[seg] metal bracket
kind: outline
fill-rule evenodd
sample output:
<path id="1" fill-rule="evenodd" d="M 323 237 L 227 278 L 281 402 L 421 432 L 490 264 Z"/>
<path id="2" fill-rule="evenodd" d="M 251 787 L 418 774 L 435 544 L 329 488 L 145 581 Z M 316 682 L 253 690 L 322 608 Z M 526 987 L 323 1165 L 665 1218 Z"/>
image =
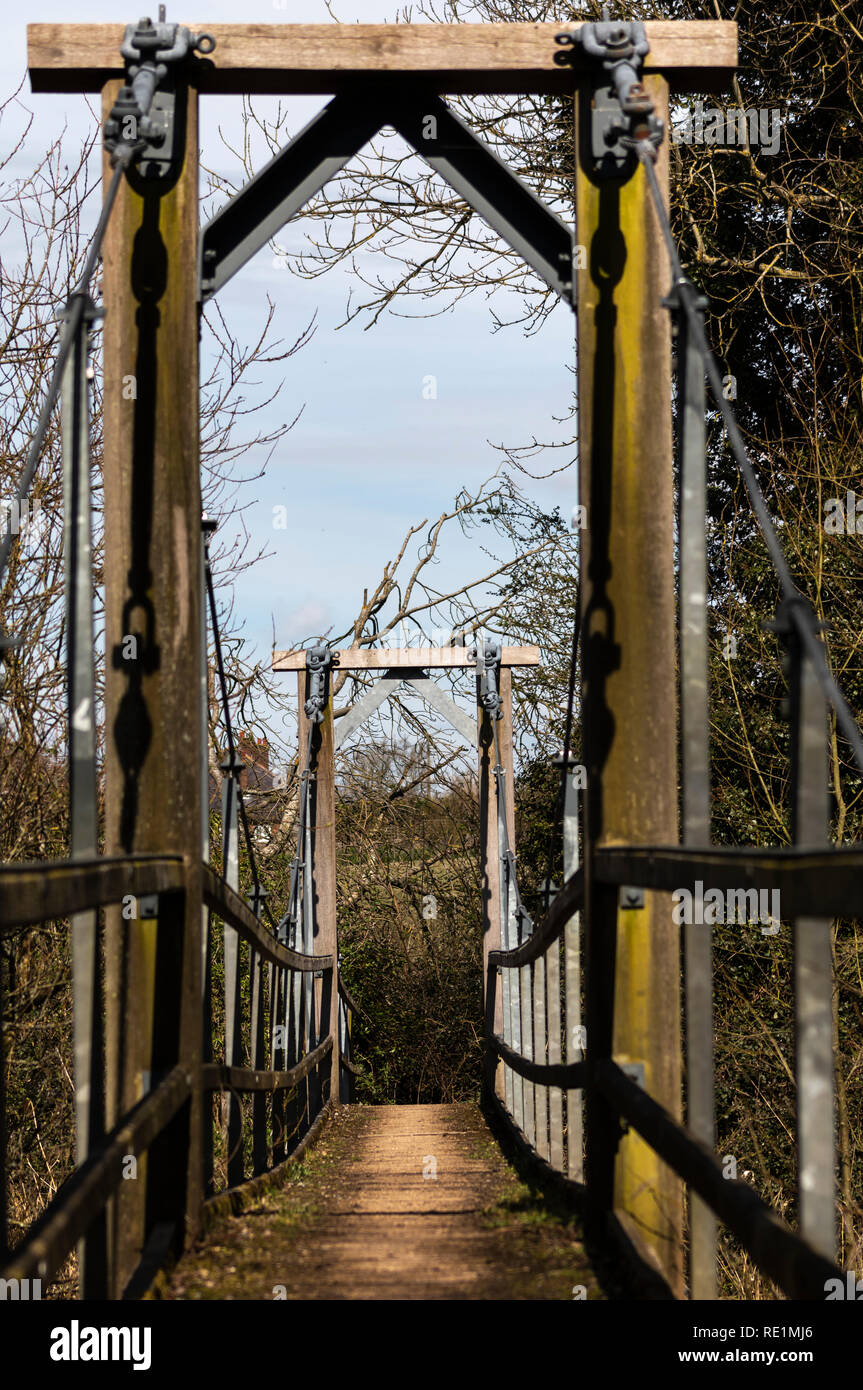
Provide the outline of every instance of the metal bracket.
<path id="1" fill-rule="evenodd" d="M 177 126 L 175 121 L 177 92 L 173 83 L 170 88 L 166 87 L 154 93 L 146 123 L 148 137 L 137 152 L 136 161 L 140 175 L 148 180 L 169 178 L 177 154 L 176 143 Z"/>
<path id="2" fill-rule="evenodd" d="M 804 658 L 798 627 L 792 615 L 795 609 L 803 614 L 807 625 L 816 637 L 829 630 L 830 624 L 819 619 L 811 603 L 805 595 L 798 593 L 781 599 L 777 605 L 773 621 L 765 621 L 760 624 L 761 631 L 771 633 L 777 636 L 784 649 L 781 661 L 782 670 L 789 687 L 789 693 L 780 699 L 778 714 L 780 720 L 787 722 L 791 719 L 792 705 L 792 691 L 801 678 Z"/>
<path id="3" fill-rule="evenodd" d="M 487 638 L 479 640 L 474 650 L 477 667 L 477 673 L 480 683 L 480 698 L 479 702 L 484 709 L 497 720 L 502 719 L 503 713 L 499 688 L 499 673 L 502 655 L 501 642 L 495 638 Z"/>
<path id="4" fill-rule="evenodd" d="M 597 81 L 592 94 L 590 140 L 595 175 L 600 178 L 624 177 L 635 168 L 634 144 L 645 139 L 657 148 L 664 136 L 664 123 L 655 116 L 653 103 L 642 83 L 640 75 L 643 57 L 650 51 L 644 24 L 639 21 L 611 21 L 608 16 L 608 7 L 604 5 L 602 22 L 584 24 L 577 31 L 565 31 L 555 36 L 555 41 L 564 50 L 554 56 L 558 65 L 573 63 L 577 48 L 607 75 L 604 81 Z"/>
<path id="5" fill-rule="evenodd" d="M 316 645 L 306 651 L 306 668 L 309 673 L 309 693 L 304 705 L 305 713 L 312 723 L 322 723 L 327 700 L 327 675 L 333 663 L 333 654 L 327 645 Z"/>
<path id="6" fill-rule="evenodd" d="M 259 918 L 264 903 L 270 896 L 268 890 L 259 886 L 247 895 L 247 901 L 255 916 Z"/>
<path id="7" fill-rule="evenodd" d="M 166 179 L 174 173 L 183 156 L 184 119 L 177 119 L 178 80 L 183 66 L 194 52 L 207 55 L 214 51 L 216 40 L 208 33 L 193 35 L 186 26 L 164 22 L 164 6 L 160 6 L 159 21 L 154 24 L 148 17 L 126 27 L 121 52 L 126 64 L 126 82 L 119 92 L 104 129 L 104 140 L 114 167 L 121 161 L 128 165 L 134 160 L 146 180 Z"/>
<path id="8" fill-rule="evenodd" d="M 620 909 L 639 909 L 645 907 L 645 893 L 643 889 L 639 887 L 629 886 L 621 886 L 619 892 L 618 905 Z"/>

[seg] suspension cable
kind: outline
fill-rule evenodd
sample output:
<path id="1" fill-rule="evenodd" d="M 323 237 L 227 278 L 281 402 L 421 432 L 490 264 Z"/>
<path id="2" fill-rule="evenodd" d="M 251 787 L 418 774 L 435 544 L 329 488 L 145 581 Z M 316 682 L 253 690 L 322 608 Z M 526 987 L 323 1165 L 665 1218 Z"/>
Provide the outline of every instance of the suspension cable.
<path id="1" fill-rule="evenodd" d="M 308 871 L 304 850 L 310 795 L 310 782 L 314 725 L 310 721 L 306 750 L 305 765 L 300 775 L 301 786 L 297 833 L 297 851 L 291 866 L 291 877 L 288 908 L 278 924 L 279 931 L 290 925 L 296 926 L 299 907 L 299 875 L 302 870 L 304 893 L 306 889 L 305 877 Z"/>
<path id="2" fill-rule="evenodd" d="M 577 591 L 570 664 L 566 717 L 564 734 L 563 755 L 560 784 L 556 801 L 551 835 L 549 840 L 544 900 L 544 910 L 548 912 L 550 904 L 551 878 L 554 851 L 564 811 L 570 751 L 571 745 L 575 686 L 581 621 L 580 602 L 580 591 Z"/>
<path id="3" fill-rule="evenodd" d="M 801 645 L 810 659 L 826 699 L 834 710 L 837 722 L 850 746 L 859 771 L 863 774 L 863 735 L 828 664 L 824 645 L 818 634 L 820 625 L 811 601 L 796 587 L 733 411 L 724 395 L 720 370 L 708 342 L 697 302 L 701 295 L 683 271 L 655 171 L 656 149 L 649 139 L 632 140 L 632 146 L 645 170 L 648 185 L 662 235 L 669 257 L 676 300 L 686 316 L 692 339 L 702 359 L 713 397 L 722 416 L 731 450 L 744 481 L 750 503 L 765 542 L 773 569 L 778 579 L 789 620 L 796 630 Z"/>
<path id="4" fill-rule="evenodd" d="M 58 349 L 46 396 L 39 414 L 35 432 L 17 488 L 17 503 L 19 507 L 28 497 L 39 463 L 53 412 L 59 396 L 63 374 L 89 299 L 90 286 L 123 175 L 133 156 L 133 150 L 124 151 L 119 158 L 109 185 L 80 280 L 68 296 Z M 10 528 L 0 544 L 0 581 L 5 573 L 16 536 Z"/>
<path id="5" fill-rule="evenodd" d="M 228 753 L 231 769 L 230 775 L 234 777 L 234 766 L 236 753 L 227 688 L 211 565 L 208 546 L 205 546 L 204 565 L 207 590 L 221 695 L 222 710 L 228 744 Z M 265 896 L 262 892 L 253 844 L 250 832 L 242 787 L 238 775 L 235 779 L 238 808 L 253 882 L 255 902 L 263 902 L 263 907 L 271 926 L 275 929 L 276 925 Z"/>
<path id="6" fill-rule="evenodd" d="M 501 760 L 497 721 L 492 713 L 492 723 L 496 762 L 494 771 L 500 819 L 502 823 L 504 847 L 501 857 L 506 864 L 509 881 L 514 891 L 515 903 L 514 915 L 517 922 L 525 925 L 524 935 L 530 935 L 533 929 L 533 918 L 524 906 L 519 887 L 516 869 L 517 858 L 510 842 L 506 811 L 505 771 Z"/>

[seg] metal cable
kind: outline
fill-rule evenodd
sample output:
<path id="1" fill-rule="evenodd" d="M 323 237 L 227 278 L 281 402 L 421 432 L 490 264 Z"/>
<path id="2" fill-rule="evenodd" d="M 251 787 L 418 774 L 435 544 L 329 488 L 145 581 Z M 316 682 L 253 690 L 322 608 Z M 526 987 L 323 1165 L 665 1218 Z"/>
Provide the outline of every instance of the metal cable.
<path id="1" fill-rule="evenodd" d="M 80 280 L 70 294 L 66 304 L 65 319 L 47 394 L 38 418 L 36 430 L 17 489 L 17 502 L 19 506 L 28 497 L 39 462 L 52 415 L 58 400 L 64 370 L 78 331 L 89 296 L 89 288 L 122 178 L 132 156 L 131 150 L 119 159 L 109 186 Z M 0 581 L 5 573 L 16 535 L 9 529 L 0 544 Z"/>
<path id="2" fill-rule="evenodd" d="M 819 622 L 811 602 L 795 585 L 733 411 L 723 392 L 720 370 L 708 342 L 697 303 L 701 295 L 683 271 L 654 168 L 656 152 L 648 140 L 638 140 L 632 144 L 645 170 L 649 189 L 669 257 L 677 300 L 688 321 L 691 337 L 702 359 L 713 397 L 721 413 L 733 455 L 744 482 L 750 502 L 763 537 L 787 607 L 788 616 L 796 631 L 801 644 L 812 663 L 825 697 L 834 710 L 838 724 L 850 746 L 859 771 L 863 774 L 863 736 L 828 665 L 824 645 L 818 636 Z"/>
<path id="3" fill-rule="evenodd" d="M 575 684 L 577 665 L 577 657 L 580 638 L 580 592 L 576 601 L 576 609 L 574 621 L 566 716 L 560 786 L 558 796 L 555 803 L 555 813 L 548 850 L 546 881 L 544 897 L 544 910 L 548 913 L 550 902 L 550 890 L 554 848 L 562 821 L 571 742 Z"/>
<path id="4" fill-rule="evenodd" d="M 205 547 L 205 574 L 221 694 L 222 711 L 227 735 L 229 757 L 232 777 L 236 753 L 227 690 L 212 573 L 209 557 L 208 547 Z M 237 804 L 242 825 L 253 883 L 256 902 L 261 901 L 270 924 L 275 931 L 276 925 L 266 899 L 261 897 L 260 881 L 240 780 L 236 777 Z"/>
<path id="5" fill-rule="evenodd" d="M 279 928 L 291 923 L 296 923 L 299 905 L 299 875 L 302 868 L 305 889 L 305 875 L 308 870 L 302 848 L 305 842 L 309 800 L 309 787 L 314 726 L 310 722 L 306 750 L 305 767 L 301 774 L 301 788 L 297 835 L 297 851 L 292 867 L 288 909 L 278 924 Z"/>
<path id="6" fill-rule="evenodd" d="M 496 721 L 492 719 L 496 764 L 494 771 L 499 806 L 503 807 L 502 821 L 504 844 L 502 859 L 506 862 L 509 879 L 515 894 L 515 918 L 520 923 L 524 920 L 527 924 L 527 935 L 533 929 L 533 918 L 524 906 L 518 883 L 516 871 L 516 856 L 510 844 L 506 813 L 505 774 L 500 755 L 499 741 Z"/>

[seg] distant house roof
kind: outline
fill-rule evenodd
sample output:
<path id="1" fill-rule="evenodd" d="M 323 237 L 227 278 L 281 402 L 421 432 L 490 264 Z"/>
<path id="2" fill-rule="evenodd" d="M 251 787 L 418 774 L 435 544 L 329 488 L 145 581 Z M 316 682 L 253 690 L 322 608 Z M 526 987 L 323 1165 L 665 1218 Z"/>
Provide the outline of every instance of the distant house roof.
<path id="1" fill-rule="evenodd" d="M 249 820 L 259 824 L 278 824 L 282 813 L 276 797 L 268 795 L 276 786 L 275 774 L 269 768 L 269 745 L 266 738 L 256 738 L 251 732 L 243 731 L 236 738 L 236 750 L 245 765 L 240 775 L 240 784 L 244 794 L 244 802 Z M 210 791 L 210 809 L 218 809 L 221 804 L 221 785 L 211 772 L 209 777 Z M 222 757 L 227 757 L 227 747 L 222 750 Z"/>

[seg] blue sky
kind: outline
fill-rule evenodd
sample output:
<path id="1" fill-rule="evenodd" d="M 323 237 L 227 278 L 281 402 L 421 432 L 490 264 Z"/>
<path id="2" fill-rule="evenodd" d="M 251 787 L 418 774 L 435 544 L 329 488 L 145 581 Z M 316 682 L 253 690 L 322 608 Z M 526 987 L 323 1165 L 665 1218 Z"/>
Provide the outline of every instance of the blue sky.
<path id="1" fill-rule="evenodd" d="M 562 305 L 536 337 L 526 339 L 517 327 L 493 334 L 489 306 L 477 295 L 442 317 L 408 319 L 387 315 L 366 332 L 361 319 L 339 330 L 353 277 L 341 267 L 311 282 L 274 267 L 272 253 L 265 250 L 219 294 L 222 310 L 240 340 L 251 340 L 265 316 L 267 295 L 275 302 L 275 333 L 291 342 L 316 314 L 315 337 L 274 377 L 261 376 L 265 387 L 285 377 L 280 397 L 260 423 L 281 423 L 303 410 L 299 423 L 276 448 L 265 477 L 243 490 L 244 518 L 254 542 L 276 552 L 237 580 L 234 612 L 244 620 L 246 635 L 262 658 L 269 653 L 274 626 L 277 646 L 292 646 L 325 629 L 343 630 L 409 526 L 447 510 L 460 487 L 476 488 L 502 461 L 490 445 L 528 443 L 531 437 L 565 439 L 570 430 L 553 422 L 567 413 L 572 390 L 573 320 Z M 28 83 L 21 97 L 37 121 L 16 168 L 23 173 L 65 119 L 72 142 L 93 123 L 83 96 L 31 96 Z M 239 98 L 204 98 L 201 145 L 205 162 L 230 175 L 238 172 L 219 141 L 217 127 L 239 132 Z M 134 20 L 139 12 L 122 13 L 114 0 L 83 0 L 73 13 L 53 0 L 38 0 L 27 16 L 30 21 L 112 22 Z M 241 9 L 244 22 L 330 22 L 322 0 L 290 0 L 285 9 L 265 0 L 248 0 Z M 450 588 L 483 572 L 487 562 L 474 543 L 459 537 L 445 547 L 435 581 Z M 6 93 L 16 86 L 26 66 L 26 21 L 7 9 L 3 18 L 2 78 Z M 575 470 L 530 487 L 533 495 L 568 515 L 576 499 Z M 346 21 L 384 22 L 394 9 L 380 0 L 347 0 L 338 13 Z M 236 3 L 209 3 L 195 8 L 193 28 L 238 19 Z M 305 98 L 287 102 L 292 132 L 298 130 L 327 99 Z M 273 505 L 289 504 L 288 529 L 273 530 Z M 437 377 L 437 400 L 423 400 L 423 378 Z M 230 514 L 221 518 L 225 541 L 238 529 Z M 255 106 L 263 113 L 276 104 L 260 100 Z M 551 463 L 562 464 L 564 451 L 556 451 Z M 180 17 L 170 4 L 168 19 Z M 290 235 L 303 235 L 299 222 Z"/>

